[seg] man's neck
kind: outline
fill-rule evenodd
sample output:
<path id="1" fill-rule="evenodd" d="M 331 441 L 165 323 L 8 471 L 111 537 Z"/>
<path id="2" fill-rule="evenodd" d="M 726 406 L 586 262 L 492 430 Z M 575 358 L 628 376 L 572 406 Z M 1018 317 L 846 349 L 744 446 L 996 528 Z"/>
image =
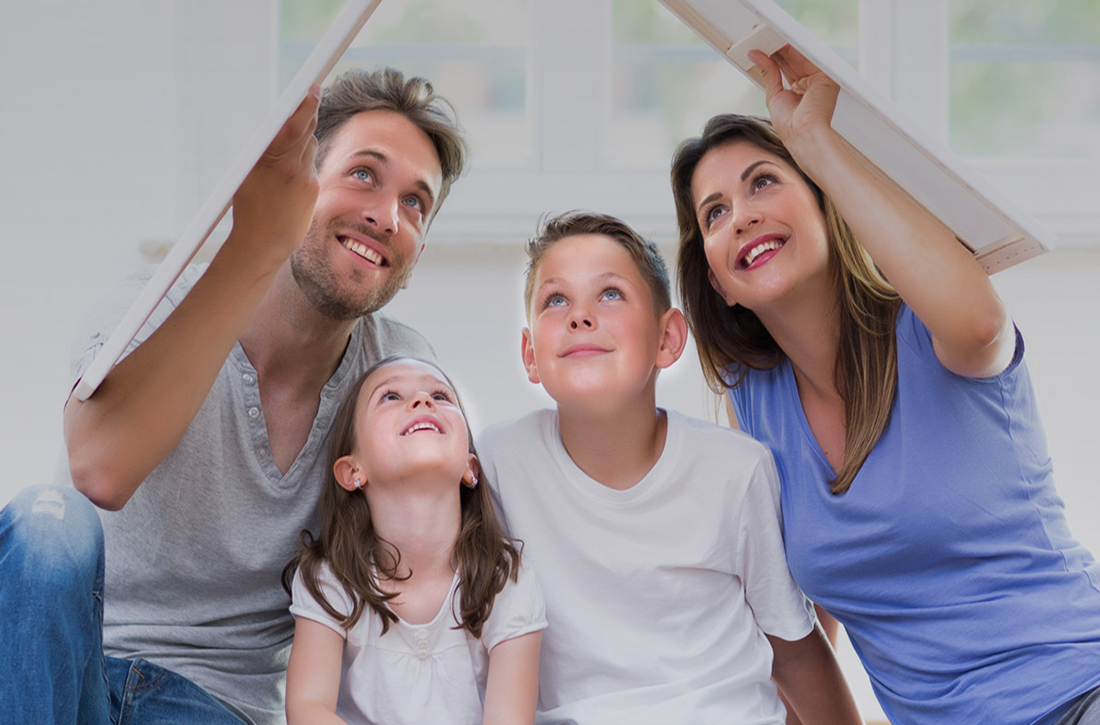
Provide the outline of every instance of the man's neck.
<path id="1" fill-rule="evenodd" d="M 579 468 L 590 477 L 605 486 L 619 490 L 629 489 L 643 479 L 658 461 L 664 449 L 667 432 L 667 415 L 655 407 L 655 394 L 651 391 L 619 409 L 597 412 L 572 410 L 559 406 L 559 421 L 562 440 L 567 452 Z"/>
<path id="2" fill-rule="evenodd" d="M 351 334 L 358 320 L 335 320 L 324 315 L 310 305 L 295 283 L 287 263 L 281 269 L 240 339 L 241 345 L 260 378 L 262 388 L 275 388 L 313 397 L 317 395 L 338 367 L 346 350 Z"/>

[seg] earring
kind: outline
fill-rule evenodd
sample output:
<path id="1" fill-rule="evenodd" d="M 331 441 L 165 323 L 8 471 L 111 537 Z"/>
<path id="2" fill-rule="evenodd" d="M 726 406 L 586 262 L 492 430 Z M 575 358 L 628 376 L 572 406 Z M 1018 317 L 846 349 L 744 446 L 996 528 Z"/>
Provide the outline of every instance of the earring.
<path id="1" fill-rule="evenodd" d="M 356 478 L 353 484 L 355 489 L 358 490 L 362 488 L 362 481 L 358 478 Z"/>

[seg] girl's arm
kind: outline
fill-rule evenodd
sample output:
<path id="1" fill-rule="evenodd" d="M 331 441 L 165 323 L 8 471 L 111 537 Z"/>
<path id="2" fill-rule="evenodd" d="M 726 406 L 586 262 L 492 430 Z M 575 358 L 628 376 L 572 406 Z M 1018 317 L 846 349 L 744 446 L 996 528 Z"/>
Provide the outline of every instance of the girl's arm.
<path id="1" fill-rule="evenodd" d="M 862 725 L 862 720 L 834 654 L 821 628 L 815 625 L 814 631 L 805 638 L 792 642 L 768 635 L 773 651 L 773 678 L 781 689 L 787 701 L 804 725 Z"/>
<path id="2" fill-rule="evenodd" d="M 770 57 L 756 50 L 749 56 L 763 71 L 768 109 L 777 132 L 801 167 L 831 200 L 891 284 L 931 332 L 937 358 L 950 371 L 969 377 L 989 377 L 1002 372 L 1011 361 L 1015 348 L 1015 331 L 1006 310 L 980 266 L 946 226 L 909 197 L 904 191 L 873 166 L 830 127 L 840 87 L 789 45 Z M 783 76 L 787 77 L 792 89 L 783 89 Z"/>
<path id="3" fill-rule="evenodd" d="M 483 725 L 533 725 L 538 693 L 539 652 L 542 633 L 538 631 L 500 642 L 490 651 L 489 666 L 484 709 Z"/>
<path id="4" fill-rule="evenodd" d="M 347 725 L 335 713 L 341 677 L 344 640 L 342 636 L 327 626 L 306 618 L 295 617 L 295 630 L 288 668 L 286 691 L 286 712 L 288 725 Z"/>

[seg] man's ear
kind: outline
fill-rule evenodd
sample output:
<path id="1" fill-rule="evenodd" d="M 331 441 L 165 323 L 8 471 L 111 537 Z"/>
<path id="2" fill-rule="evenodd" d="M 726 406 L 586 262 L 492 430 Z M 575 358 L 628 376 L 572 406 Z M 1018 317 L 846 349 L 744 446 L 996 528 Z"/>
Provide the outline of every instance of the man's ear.
<path id="1" fill-rule="evenodd" d="M 424 250 L 426 245 L 422 244 L 419 250 L 416 255 L 416 258 L 413 263 L 413 268 L 414 270 Z M 402 283 L 401 289 L 407 289 L 411 275 Z"/>
<path id="2" fill-rule="evenodd" d="M 659 346 L 655 363 L 658 368 L 663 369 L 669 367 L 679 359 L 683 352 L 687 341 L 687 326 L 685 318 L 679 309 L 671 308 L 661 316 L 659 323 L 660 335 Z"/>
<path id="3" fill-rule="evenodd" d="M 534 384 L 540 384 L 541 380 L 538 373 L 535 359 L 531 334 L 530 329 L 525 326 L 522 331 L 521 351 L 523 362 L 528 374 L 529 381 Z"/>
<path id="4" fill-rule="evenodd" d="M 470 453 L 468 459 L 468 464 L 462 478 L 462 484 L 470 488 L 475 488 L 478 484 L 480 476 L 480 467 L 476 454 Z"/>
<path id="5" fill-rule="evenodd" d="M 365 488 L 367 482 L 364 475 L 352 456 L 348 455 L 340 458 L 336 461 L 333 467 L 334 476 L 338 484 L 347 491 L 354 491 L 361 488 Z"/>
<path id="6" fill-rule="evenodd" d="M 719 296 L 726 302 L 727 306 L 731 307 L 735 306 L 737 302 L 728 297 L 722 287 L 713 271 L 708 268 L 708 279 L 712 287 Z"/>

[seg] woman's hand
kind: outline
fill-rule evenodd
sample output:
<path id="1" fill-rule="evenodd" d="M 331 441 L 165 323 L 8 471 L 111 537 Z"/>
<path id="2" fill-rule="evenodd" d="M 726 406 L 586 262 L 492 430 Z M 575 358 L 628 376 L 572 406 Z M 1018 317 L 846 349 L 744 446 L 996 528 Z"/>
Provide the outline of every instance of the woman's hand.
<path id="1" fill-rule="evenodd" d="M 758 50 L 749 51 L 748 57 L 761 69 L 768 108 L 773 126 L 785 145 L 797 159 L 801 145 L 813 142 L 819 133 L 829 131 L 839 92 L 839 85 L 788 44 L 770 56 Z M 783 86 L 785 77 L 790 87 Z"/>

